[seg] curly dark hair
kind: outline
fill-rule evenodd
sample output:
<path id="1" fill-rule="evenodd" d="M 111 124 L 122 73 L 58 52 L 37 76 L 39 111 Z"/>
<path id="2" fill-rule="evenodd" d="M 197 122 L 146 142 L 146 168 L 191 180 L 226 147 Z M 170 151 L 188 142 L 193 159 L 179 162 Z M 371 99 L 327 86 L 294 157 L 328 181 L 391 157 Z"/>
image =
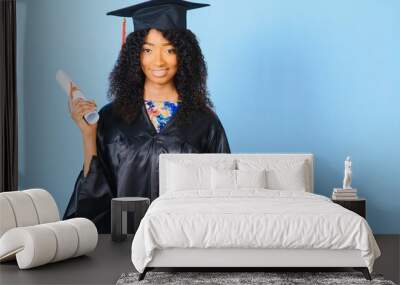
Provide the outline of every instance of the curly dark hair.
<path id="1" fill-rule="evenodd" d="M 177 72 L 173 80 L 179 96 L 180 104 L 179 110 L 176 114 L 176 120 L 178 124 L 191 122 L 191 114 L 198 110 L 208 112 L 212 111 L 213 105 L 210 99 L 206 84 L 207 76 L 207 69 L 205 61 L 198 42 L 195 35 L 189 30 L 159 30 L 166 39 L 173 45 L 176 50 L 178 65 Z M 150 29 L 130 33 L 127 38 L 125 44 L 122 48 L 116 63 L 109 77 L 110 84 L 107 96 L 109 99 L 114 101 L 113 107 L 115 113 L 119 115 L 125 122 L 130 123 L 135 119 L 141 108 L 144 103 L 143 100 L 145 76 L 141 68 L 140 55 L 146 36 Z"/>

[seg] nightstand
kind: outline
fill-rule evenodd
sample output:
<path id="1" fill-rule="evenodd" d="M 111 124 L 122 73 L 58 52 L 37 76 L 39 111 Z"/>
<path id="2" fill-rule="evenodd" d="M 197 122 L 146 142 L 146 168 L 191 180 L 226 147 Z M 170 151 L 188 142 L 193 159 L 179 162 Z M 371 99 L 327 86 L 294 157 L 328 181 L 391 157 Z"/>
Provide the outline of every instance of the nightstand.
<path id="1" fill-rule="evenodd" d="M 362 198 L 357 198 L 359 199 L 349 200 L 342 200 L 332 199 L 333 202 L 338 204 L 345 208 L 350 210 L 358 214 L 364 218 L 366 218 L 366 199 Z"/>

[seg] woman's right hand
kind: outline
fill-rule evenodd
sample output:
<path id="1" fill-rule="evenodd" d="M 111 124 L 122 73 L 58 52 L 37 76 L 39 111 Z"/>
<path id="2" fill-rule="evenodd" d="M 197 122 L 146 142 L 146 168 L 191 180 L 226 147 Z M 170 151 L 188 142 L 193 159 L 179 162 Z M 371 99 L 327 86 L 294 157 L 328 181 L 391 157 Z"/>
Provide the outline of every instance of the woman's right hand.
<path id="1" fill-rule="evenodd" d="M 70 82 L 70 91 L 68 99 L 69 108 L 70 114 L 73 119 L 80 130 L 84 138 L 90 138 L 95 139 L 96 137 L 97 124 L 88 124 L 84 118 L 83 115 L 89 112 L 95 111 L 97 106 L 94 100 L 86 101 L 80 98 L 73 100 L 73 92 L 79 89 Z"/>

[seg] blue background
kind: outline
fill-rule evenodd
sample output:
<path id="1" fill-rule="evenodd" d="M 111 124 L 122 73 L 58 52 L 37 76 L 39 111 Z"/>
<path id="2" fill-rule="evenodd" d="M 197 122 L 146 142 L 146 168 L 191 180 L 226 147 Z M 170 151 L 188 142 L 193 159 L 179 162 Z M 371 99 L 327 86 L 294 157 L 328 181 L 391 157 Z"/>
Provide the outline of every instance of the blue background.
<path id="1" fill-rule="evenodd" d="M 302 152 L 315 154 L 315 193 L 330 196 L 333 187 L 340 187 L 343 179 L 343 161 L 348 154 L 353 160 L 353 187 L 359 188 L 359 195 L 367 198 L 367 218 L 375 233 L 400 234 L 400 98 L 400 2 L 396 0 L 336 0 L 328 1 L 312 0 L 222 1 L 203 1 L 212 7 L 189 11 L 188 26 L 197 36 L 208 64 L 210 93 L 218 114 L 226 130 L 232 151 L 236 153 Z M 55 72 L 62 67 L 79 84 L 87 96 L 96 100 L 99 107 L 107 103 L 108 76 L 117 58 L 121 42 L 121 18 L 106 16 L 106 12 L 131 5 L 138 2 L 125 0 L 17 0 L 17 85 L 19 109 L 19 163 L 20 189 L 36 187 L 44 188 L 53 193 L 62 214 L 73 190 L 75 180 L 83 164 L 82 140 L 79 131 L 69 116 L 66 96 L 55 81 Z M 132 22 L 128 18 L 127 33 L 133 30 Z"/>

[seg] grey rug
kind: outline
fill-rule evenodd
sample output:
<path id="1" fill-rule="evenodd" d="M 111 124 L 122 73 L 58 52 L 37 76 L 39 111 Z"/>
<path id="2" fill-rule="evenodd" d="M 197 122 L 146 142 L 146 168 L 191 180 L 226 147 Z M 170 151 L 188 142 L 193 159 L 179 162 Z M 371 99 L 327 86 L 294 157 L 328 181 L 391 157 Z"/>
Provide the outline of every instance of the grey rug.
<path id="1" fill-rule="evenodd" d="M 301 284 L 325 284 L 332 285 L 363 284 L 396 285 L 392 281 L 384 280 L 381 275 L 372 275 L 373 281 L 366 280 L 361 272 L 155 272 L 149 271 L 144 280 L 138 281 L 139 273 L 134 273 L 122 274 L 116 284 L 119 285 L 131 285 L 138 284 L 142 285 L 149 284 L 155 284 L 159 285 L 168 284 L 174 285 L 199 284 L 228 285 L 241 284 L 260 284 L 275 285 L 280 284 L 284 285 Z"/>

